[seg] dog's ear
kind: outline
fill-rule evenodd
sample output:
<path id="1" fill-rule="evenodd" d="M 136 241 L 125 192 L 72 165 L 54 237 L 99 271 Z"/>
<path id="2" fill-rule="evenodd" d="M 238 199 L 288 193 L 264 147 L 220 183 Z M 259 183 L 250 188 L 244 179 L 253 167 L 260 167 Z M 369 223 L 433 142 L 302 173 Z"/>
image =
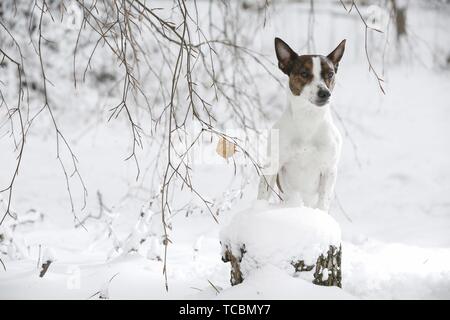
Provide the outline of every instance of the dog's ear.
<path id="1" fill-rule="evenodd" d="M 279 67 L 285 74 L 289 75 L 292 70 L 292 63 L 294 59 L 298 57 L 298 56 L 284 41 L 279 38 L 275 38 L 275 49 Z"/>
<path id="2" fill-rule="evenodd" d="M 346 41 L 345 39 L 341 41 L 341 42 L 327 57 L 334 65 L 336 73 L 337 72 L 338 66 L 341 59 L 343 55 L 345 48 Z"/>

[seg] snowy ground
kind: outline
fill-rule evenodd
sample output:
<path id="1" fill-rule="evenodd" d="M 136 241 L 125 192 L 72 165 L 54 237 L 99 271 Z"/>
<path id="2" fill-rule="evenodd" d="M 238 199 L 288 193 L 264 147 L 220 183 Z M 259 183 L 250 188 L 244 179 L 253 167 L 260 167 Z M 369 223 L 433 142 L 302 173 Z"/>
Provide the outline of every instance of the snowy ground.
<path id="1" fill-rule="evenodd" d="M 168 271 L 169 290 L 165 291 L 162 262 L 148 259 L 144 250 L 106 260 L 111 248 L 111 240 L 97 239 L 105 225 L 92 219 L 85 228 L 74 228 L 64 179 L 55 156 L 54 137 L 36 129 L 29 139 L 14 198 L 14 208 L 19 214 L 33 208 L 44 214 L 44 221 L 18 227 L 15 234 L 26 249 L 21 260 L 1 256 L 8 271 L 0 270 L 0 299 L 29 298 L 87 299 L 99 292 L 113 299 L 124 299 L 281 298 L 294 299 L 363 298 L 398 299 L 405 298 L 450 299 L 450 126 L 450 71 L 432 64 L 399 61 L 390 64 L 386 77 L 386 96 L 381 95 L 360 51 L 362 30 L 358 36 L 351 36 L 351 27 L 324 40 L 316 39 L 316 47 L 327 51 L 340 37 L 355 38 L 354 46 L 350 40 L 338 77 L 334 107 L 339 116 L 336 121 L 344 135 L 344 146 L 332 215 L 341 224 L 343 241 L 343 289 L 317 287 L 298 278 L 291 278 L 274 267 L 263 268 L 247 279 L 245 285 L 231 287 L 229 283 L 229 267 L 221 261 L 219 238 L 220 225 L 216 224 L 207 212 L 195 212 L 187 217 L 184 211 L 179 211 L 172 220 L 173 228 L 168 254 Z M 129 141 L 120 133 L 123 128 L 120 121 L 98 125 L 88 131 L 70 117 L 65 134 L 71 137 L 89 192 L 89 202 L 84 212 L 99 212 L 95 192 L 101 191 L 105 204 L 118 214 L 114 222 L 114 231 L 123 240 L 137 222 L 146 189 L 134 182 L 135 168 L 133 163 L 122 161 L 128 154 Z M 224 162 L 220 165 L 199 166 L 195 178 L 211 199 L 220 194 L 233 182 L 233 164 Z M 275 58 L 270 46 L 274 34 L 285 37 L 288 43 L 300 43 L 282 24 L 280 16 L 289 17 L 290 12 L 279 9 L 271 18 L 278 22 L 268 26 L 261 49 Z M 446 17 L 433 11 L 411 16 L 410 22 L 419 38 L 427 38 L 431 29 L 424 28 L 424 20 L 435 18 L 433 24 L 444 23 Z M 243 198 L 220 217 L 220 221 L 251 204 L 256 194 L 256 178 L 245 189 Z M 37 264 L 40 250 L 54 254 L 55 260 L 44 277 L 40 279 Z M 0 180 L 3 184 L 10 175 L 10 158 L 0 152 Z M 316 34 L 330 34 L 327 23 L 320 24 L 318 16 Z M 284 99 L 273 83 L 276 105 L 282 105 Z M 437 43 L 441 37 L 438 33 L 434 38 Z M 81 195 L 75 194 L 76 203 Z"/>

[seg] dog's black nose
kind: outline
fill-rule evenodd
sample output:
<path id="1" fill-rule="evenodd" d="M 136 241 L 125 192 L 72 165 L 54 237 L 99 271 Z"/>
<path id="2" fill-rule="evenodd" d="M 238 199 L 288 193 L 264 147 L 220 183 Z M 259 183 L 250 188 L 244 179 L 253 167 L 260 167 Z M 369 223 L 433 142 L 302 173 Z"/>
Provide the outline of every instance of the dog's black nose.
<path id="1" fill-rule="evenodd" d="M 318 92 L 318 97 L 321 99 L 325 99 L 329 98 L 331 94 L 329 90 L 321 89 Z"/>

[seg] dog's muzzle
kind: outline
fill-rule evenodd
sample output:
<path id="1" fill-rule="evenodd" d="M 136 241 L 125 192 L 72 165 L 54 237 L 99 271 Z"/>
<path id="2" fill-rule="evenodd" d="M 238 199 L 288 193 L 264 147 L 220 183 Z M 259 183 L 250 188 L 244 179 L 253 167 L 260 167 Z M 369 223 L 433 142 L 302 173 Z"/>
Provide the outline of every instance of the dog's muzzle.
<path id="1" fill-rule="evenodd" d="M 319 106 L 323 106 L 324 105 L 328 102 L 331 95 L 331 93 L 328 89 L 320 88 L 317 94 L 316 102 L 315 104 Z"/>

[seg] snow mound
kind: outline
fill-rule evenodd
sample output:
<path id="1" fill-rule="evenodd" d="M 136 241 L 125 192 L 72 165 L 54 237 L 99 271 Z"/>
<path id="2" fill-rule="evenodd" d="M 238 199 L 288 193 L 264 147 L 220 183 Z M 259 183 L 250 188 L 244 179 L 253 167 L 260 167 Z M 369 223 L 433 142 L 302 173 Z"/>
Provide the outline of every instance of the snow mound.
<path id="1" fill-rule="evenodd" d="M 299 278 L 293 278 L 278 268 L 271 266 L 266 266 L 255 271 L 242 283 L 222 291 L 216 298 L 225 300 L 230 299 L 252 299 L 256 300 L 267 299 L 274 299 L 307 300 L 312 299 L 331 300 L 335 299 L 342 300 L 356 299 L 355 297 L 337 287 L 330 287 L 318 286 Z"/>
<path id="2" fill-rule="evenodd" d="M 321 254 L 326 254 L 331 244 L 339 248 L 341 241 L 341 231 L 339 225 L 330 215 L 323 211 L 306 207 L 282 207 L 277 204 L 263 207 L 259 207 L 236 213 L 226 225 L 221 229 L 220 236 L 223 253 L 229 249 L 235 257 L 241 258 L 241 248 L 246 248 L 240 265 L 244 278 L 253 270 L 268 264 L 274 265 L 293 274 L 294 268 L 290 263 L 302 260 L 308 265 L 314 265 Z"/>

